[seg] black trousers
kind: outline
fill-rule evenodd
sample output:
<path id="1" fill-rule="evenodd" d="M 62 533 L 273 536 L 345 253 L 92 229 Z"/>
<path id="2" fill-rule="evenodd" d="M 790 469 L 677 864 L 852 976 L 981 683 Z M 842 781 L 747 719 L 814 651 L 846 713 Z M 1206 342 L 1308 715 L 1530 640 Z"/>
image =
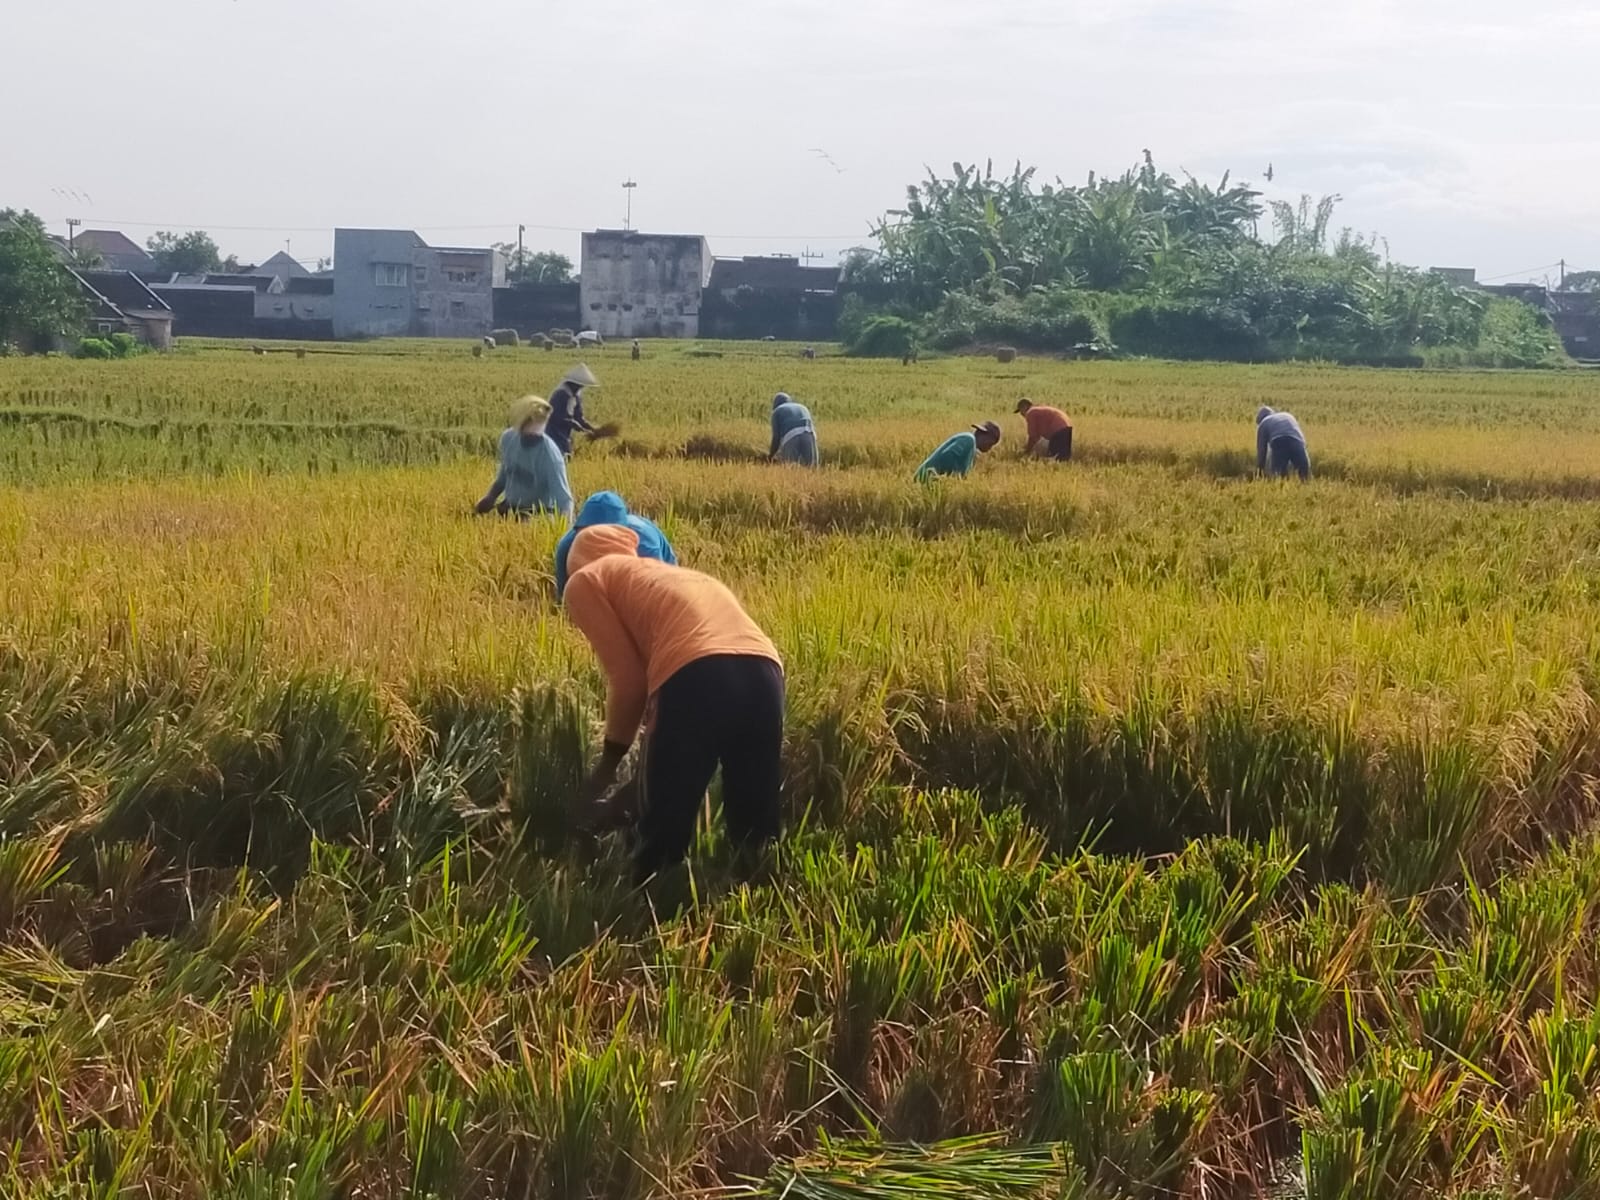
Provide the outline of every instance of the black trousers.
<path id="1" fill-rule="evenodd" d="M 636 873 L 640 881 L 682 860 L 692 842 L 698 806 L 719 764 L 723 780 L 723 818 L 730 840 L 738 850 L 754 850 L 778 837 L 785 690 L 781 666 L 767 658 L 747 655 L 719 655 L 695 660 L 672 675 L 656 694 L 656 720 L 646 742 Z"/>
<path id="2" fill-rule="evenodd" d="M 1058 461 L 1069 461 L 1072 453 L 1073 428 L 1069 426 L 1053 434 L 1048 441 L 1048 452 L 1050 457 Z"/>

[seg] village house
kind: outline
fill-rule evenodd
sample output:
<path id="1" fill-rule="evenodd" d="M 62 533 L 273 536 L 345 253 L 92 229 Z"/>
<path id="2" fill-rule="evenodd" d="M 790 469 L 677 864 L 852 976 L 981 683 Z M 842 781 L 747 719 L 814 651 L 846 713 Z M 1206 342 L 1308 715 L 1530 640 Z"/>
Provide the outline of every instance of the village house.
<path id="1" fill-rule="evenodd" d="M 131 271 L 102 269 L 82 270 L 67 268 L 90 304 L 88 329 L 95 337 L 123 332 L 158 350 L 170 349 L 173 333 L 173 313 L 165 302 Z"/>
<path id="2" fill-rule="evenodd" d="M 99 269 L 121 271 L 143 272 L 155 269 L 155 261 L 150 254 L 120 231 L 86 229 L 78 232 L 70 241 L 72 252 L 83 258 L 96 260 Z"/>
<path id="3" fill-rule="evenodd" d="M 335 229 L 332 307 L 334 336 L 341 338 L 390 336 L 463 337 L 486 335 L 494 326 L 494 289 L 505 284 L 505 259 L 498 251 L 485 248 L 432 247 L 412 230 Z"/>
<path id="4" fill-rule="evenodd" d="M 292 279 L 310 277 L 312 273 L 285 251 L 279 251 L 253 269 L 253 274 L 270 275 L 285 283 Z"/>

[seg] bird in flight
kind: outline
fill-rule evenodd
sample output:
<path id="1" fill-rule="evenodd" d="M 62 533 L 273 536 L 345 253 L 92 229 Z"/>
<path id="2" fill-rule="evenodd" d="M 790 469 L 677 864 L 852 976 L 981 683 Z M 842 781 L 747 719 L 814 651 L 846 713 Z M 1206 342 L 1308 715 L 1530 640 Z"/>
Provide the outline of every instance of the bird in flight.
<path id="1" fill-rule="evenodd" d="M 1272 183 L 1274 176 L 1274 170 L 1273 165 L 1270 161 L 1265 173 L 1265 178 L 1268 183 Z"/>
<path id="2" fill-rule="evenodd" d="M 835 170 L 835 172 L 840 174 L 845 173 L 846 169 L 838 165 L 836 161 L 831 157 L 825 149 L 817 147 L 812 147 L 809 151 L 824 161 Z"/>

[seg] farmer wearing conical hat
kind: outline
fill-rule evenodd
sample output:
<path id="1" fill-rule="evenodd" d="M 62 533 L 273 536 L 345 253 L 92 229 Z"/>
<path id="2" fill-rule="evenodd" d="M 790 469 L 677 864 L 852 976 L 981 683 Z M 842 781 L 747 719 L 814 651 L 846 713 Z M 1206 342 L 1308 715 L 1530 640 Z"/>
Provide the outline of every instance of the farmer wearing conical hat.
<path id="1" fill-rule="evenodd" d="M 497 510 L 501 515 L 513 514 L 524 518 L 535 512 L 555 513 L 571 518 L 573 498 L 566 474 L 565 459 L 548 433 L 547 424 L 551 416 L 551 406 L 539 396 L 528 396 L 515 401 L 511 407 L 508 427 L 499 438 L 499 470 L 489 490 L 475 506 L 479 515 Z"/>
<path id="2" fill-rule="evenodd" d="M 568 371 L 550 397 L 551 415 L 547 433 L 563 455 L 568 457 L 572 452 L 572 435 L 575 428 L 592 435 L 597 431 L 584 417 L 581 392 L 584 387 L 599 386 L 599 381 L 585 363 L 579 362 Z"/>
<path id="3" fill-rule="evenodd" d="M 722 767 L 722 814 L 730 841 L 748 866 L 755 866 L 756 851 L 778 837 L 785 688 L 781 661 L 774 645 L 726 586 L 708 575 L 639 556 L 637 533 L 623 524 L 586 527 L 573 540 L 568 560 L 571 573 L 564 595 L 565 611 L 595 651 L 607 678 L 604 750 L 579 794 L 589 826 L 617 824 L 619 799 L 600 802 L 616 781 L 617 770 L 643 727 L 645 735 L 640 789 L 637 794 L 637 878 L 640 882 L 683 859 L 692 841 L 697 810 L 714 773 Z"/>
<path id="4" fill-rule="evenodd" d="M 1257 470 L 1274 477 L 1286 477 L 1292 469 L 1303 481 L 1310 478 L 1311 468 L 1304 433 L 1293 415 L 1264 405 L 1259 408 L 1256 416 L 1257 430 Z"/>
<path id="5" fill-rule="evenodd" d="M 1001 436 L 1000 426 L 992 420 L 971 426 L 971 432 L 964 431 L 953 435 L 938 447 L 919 467 L 914 477 L 919 482 L 925 482 L 931 478 L 948 475 L 966 476 L 971 470 L 979 452 L 986 453 L 999 443 Z"/>

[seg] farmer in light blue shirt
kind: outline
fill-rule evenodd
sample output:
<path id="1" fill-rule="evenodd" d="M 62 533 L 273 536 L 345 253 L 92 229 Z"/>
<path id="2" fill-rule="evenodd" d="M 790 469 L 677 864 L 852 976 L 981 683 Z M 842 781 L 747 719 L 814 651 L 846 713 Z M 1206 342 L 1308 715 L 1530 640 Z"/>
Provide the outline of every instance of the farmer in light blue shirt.
<path id="1" fill-rule="evenodd" d="M 1260 406 L 1257 415 L 1257 469 L 1272 477 L 1286 477 L 1292 469 L 1302 480 L 1308 480 L 1311 472 L 1309 457 L 1304 435 L 1295 417 L 1287 412 L 1279 412 L 1268 406 Z"/>
<path id="2" fill-rule="evenodd" d="M 972 426 L 971 432 L 963 432 L 953 435 L 938 447 L 919 467 L 914 477 L 919 482 L 925 482 L 932 478 L 947 475 L 966 476 L 974 466 L 978 452 L 986 453 L 1000 442 L 1001 430 L 996 422 L 987 421 L 981 424 Z"/>
<path id="3" fill-rule="evenodd" d="M 780 392 L 773 397 L 771 417 L 771 445 L 768 456 L 773 460 L 813 467 L 819 466 L 819 452 L 815 427 L 812 416 L 807 407 L 794 401 L 787 393 Z"/>
<path id="4" fill-rule="evenodd" d="M 567 478 L 564 455 L 545 431 L 551 411 L 549 403 L 536 395 L 517 400 L 511 407 L 510 425 L 499 438 L 499 470 L 489 490 L 475 507 L 479 515 L 494 511 L 502 515 L 514 515 L 525 519 L 534 512 L 559 514 L 570 519 L 574 500 Z"/>
<path id="5" fill-rule="evenodd" d="M 600 491 L 589 496 L 579 511 L 574 527 L 561 538 L 555 552 L 555 575 L 558 600 L 563 596 L 568 578 L 568 558 L 571 547 L 578 533 L 586 528 L 599 525 L 618 525 L 627 527 L 638 536 L 637 557 L 657 560 L 674 566 L 678 562 L 671 544 L 658 526 L 647 518 L 630 512 L 621 496 L 612 491 Z"/>

